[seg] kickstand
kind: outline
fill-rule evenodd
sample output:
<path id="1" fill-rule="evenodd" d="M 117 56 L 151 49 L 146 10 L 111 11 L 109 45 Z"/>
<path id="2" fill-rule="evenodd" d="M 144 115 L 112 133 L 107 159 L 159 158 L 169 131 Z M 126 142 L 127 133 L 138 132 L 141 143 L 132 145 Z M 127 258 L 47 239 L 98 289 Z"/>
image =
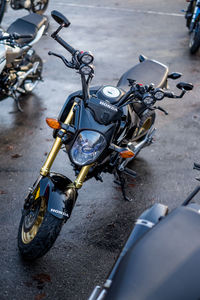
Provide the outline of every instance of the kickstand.
<path id="1" fill-rule="evenodd" d="M 23 112 L 23 108 L 22 110 L 21 106 L 19 102 L 19 98 L 14 91 L 13 91 L 11 95 L 13 98 L 16 104 L 18 111 Z"/>
<path id="2" fill-rule="evenodd" d="M 115 179 L 114 182 L 119 185 L 121 186 L 122 194 L 125 201 L 127 201 L 131 202 L 133 200 L 131 199 L 126 196 L 125 185 L 125 180 L 122 174 L 122 172 L 118 171 L 117 172 L 115 175 L 116 178 L 116 174 L 118 178 Z"/>

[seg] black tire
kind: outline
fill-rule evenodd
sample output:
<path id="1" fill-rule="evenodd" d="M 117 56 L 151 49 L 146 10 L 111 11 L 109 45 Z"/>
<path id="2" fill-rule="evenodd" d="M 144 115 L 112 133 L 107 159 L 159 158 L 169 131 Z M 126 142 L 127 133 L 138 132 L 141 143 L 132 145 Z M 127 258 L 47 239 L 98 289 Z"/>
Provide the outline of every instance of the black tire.
<path id="1" fill-rule="evenodd" d="M 191 33 L 189 45 L 190 52 L 191 54 L 195 54 L 198 50 L 200 46 L 200 27 L 198 22 L 195 27 L 192 33 Z"/>
<path id="2" fill-rule="evenodd" d="M 48 252 L 53 245 L 61 230 L 63 224 L 63 220 L 59 219 L 52 215 L 47 211 L 45 211 L 44 216 L 38 230 L 35 234 L 33 238 L 29 236 L 26 239 L 26 234 L 30 232 L 35 225 L 38 220 L 35 219 L 31 228 L 26 230 L 26 221 L 25 219 L 30 211 L 30 209 L 28 213 L 27 211 L 22 215 L 21 219 L 18 232 L 18 246 L 20 253 L 25 260 L 34 260 L 42 256 Z M 25 238 L 23 237 L 25 233 Z"/>
<path id="3" fill-rule="evenodd" d="M 186 21 L 186 25 L 189 29 L 190 28 L 190 24 L 192 19 L 192 14 L 193 14 L 196 3 L 197 2 L 193 0 L 192 2 L 191 0 L 188 6 L 187 11 L 185 15 Z"/>
<path id="4" fill-rule="evenodd" d="M 46 11 L 48 4 L 49 0 L 42 0 L 38 1 L 36 0 L 32 0 L 31 9 L 32 12 L 35 13 L 42 14 Z"/>
<path id="5" fill-rule="evenodd" d="M 5 12 L 6 4 L 6 0 L 0 0 L 0 23 L 1 23 Z"/>

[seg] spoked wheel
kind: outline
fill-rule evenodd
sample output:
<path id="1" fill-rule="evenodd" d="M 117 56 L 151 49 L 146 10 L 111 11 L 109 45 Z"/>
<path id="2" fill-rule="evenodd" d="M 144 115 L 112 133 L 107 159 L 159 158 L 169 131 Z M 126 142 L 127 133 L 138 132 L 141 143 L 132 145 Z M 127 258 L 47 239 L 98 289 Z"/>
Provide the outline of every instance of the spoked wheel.
<path id="1" fill-rule="evenodd" d="M 40 14 L 42 14 L 46 11 L 48 4 L 49 0 L 32 0 L 31 8 L 32 12 Z"/>
<path id="2" fill-rule="evenodd" d="M 196 53 L 200 46 L 200 26 L 198 22 L 195 27 L 193 31 L 191 32 L 190 36 L 190 40 L 189 45 L 191 55 L 192 54 Z"/>
<path id="3" fill-rule="evenodd" d="M 5 12 L 6 4 L 6 0 L 0 0 L 0 24 L 2 22 L 3 16 Z"/>
<path id="4" fill-rule="evenodd" d="M 139 124 L 135 131 L 133 135 L 132 140 L 137 141 L 138 141 L 144 137 L 147 133 L 150 128 L 151 128 L 155 121 L 155 112 L 151 111 L 146 112 L 141 118 L 139 122 Z"/>
<path id="5" fill-rule="evenodd" d="M 47 203 L 45 197 L 39 197 L 40 192 L 40 188 L 38 187 L 33 203 L 30 208 L 24 211 L 22 215 L 19 227 L 18 236 L 18 244 L 19 250 L 23 258 L 27 260 L 33 260 L 38 258 L 42 256 L 51 248 L 59 234 L 63 224 L 63 221 L 50 214 L 47 210 Z"/>

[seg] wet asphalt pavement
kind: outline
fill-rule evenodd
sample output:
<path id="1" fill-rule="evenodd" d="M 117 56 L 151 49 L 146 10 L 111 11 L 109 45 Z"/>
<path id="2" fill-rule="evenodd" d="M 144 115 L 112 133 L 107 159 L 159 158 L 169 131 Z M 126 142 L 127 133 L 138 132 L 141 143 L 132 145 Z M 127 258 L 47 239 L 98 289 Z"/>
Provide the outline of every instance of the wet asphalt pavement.
<path id="1" fill-rule="evenodd" d="M 194 57 L 189 54 L 188 45 L 189 37 L 181 9 L 187 8 L 185 1 L 161 0 L 113 1 L 79 0 L 75 2 L 51 0 L 47 13 L 49 17 L 52 9 L 58 9 L 69 18 L 72 26 L 62 31 L 62 37 L 77 49 L 91 50 L 95 57 L 95 77 L 92 85 L 107 84 L 116 84 L 122 73 L 138 62 L 138 57 L 140 53 L 168 65 L 170 70 L 183 73 L 182 81 L 188 81 L 194 83 L 194 90 L 180 100 L 165 99 L 161 104 L 169 113 L 168 117 L 157 112 L 155 144 L 145 148 L 131 166 L 138 174 L 136 180 L 127 179 L 128 194 L 135 200 L 129 203 L 123 200 L 120 189 L 113 182 L 113 177 L 107 174 L 103 176 L 104 184 L 93 180 L 86 182 L 81 190 L 71 218 L 64 226 L 53 248 L 42 258 L 32 263 L 23 262 L 18 253 L 16 237 L 24 198 L 28 190 L 38 175 L 40 169 L 53 142 L 52 133 L 44 121 L 47 116 L 56 117 L 63 105 L 68 94 L 81 88 L 79 76 L 72 70 L 66 68 L 60 60 L 54 57 L 48 57 L 47 52 L 51 50 L 68 56 L 65 50 L 48 36 L 44 36 L 34 48 L 44 61 L 44 81 L 38 85 L 33 94 L 22 101 L 23 113 L 17 112 L 12 98 L 0 103 L 0 251 L 0 299 L 28 299 L 32 300 L 49 299 L 86 299 L 95 285 L 102 283 L 132 228 L 134 221 L 144 209 L 156 202 L 160 202 L 167 205 L 172 209 L 180 204 L 196 184 L 194 178 L 197 174 L 192 169 L 194 161 L 200 162 L 200 145 L 199 141 L 200 119 L 200 89 L 199 52 Z M 66 154 L 60 152 L 52 169 L 74 179 L 74 175 Z M 5 28 L 17 17 L 24 15 L 25 11 L 14 11 L 9 9 L 5 16 L 2 24 Z M 50 19 L 49 33 L 56 29 L 56 22 Z M 170 82 L 171 89 L 179 94 L 174 82 Z"/>

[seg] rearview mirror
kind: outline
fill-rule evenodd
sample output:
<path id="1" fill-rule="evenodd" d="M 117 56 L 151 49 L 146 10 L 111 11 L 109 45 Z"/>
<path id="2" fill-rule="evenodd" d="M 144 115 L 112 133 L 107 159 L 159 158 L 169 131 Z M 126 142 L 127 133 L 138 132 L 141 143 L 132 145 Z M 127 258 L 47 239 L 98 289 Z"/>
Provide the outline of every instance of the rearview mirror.
<path id="1" fill-rule="evenodd" d="M 61 25 L 64 25 L 64 27 L 68 27 L 70 24 L 69 20 L 63 15 L 59 12 L 55 10 L 54 9 L 51 13 L 51 15 L 56 22 Z"/>
<path id="2" fill-rule="evenodd" d="M 181 77 L 182 75 L 183 74 L 176 72 L 174 72 L 170 74 L 169 73 L 168 78 L 175 80 Z"/>
<path id="3" fill-rule="evenodd" d="M 189 91 L 193 89 L 193 85 L 190 83 L 181 82 L 179 83 L 175 86 L 179 89 L 183 90 L 183 89 L 187 91 Z"/>

